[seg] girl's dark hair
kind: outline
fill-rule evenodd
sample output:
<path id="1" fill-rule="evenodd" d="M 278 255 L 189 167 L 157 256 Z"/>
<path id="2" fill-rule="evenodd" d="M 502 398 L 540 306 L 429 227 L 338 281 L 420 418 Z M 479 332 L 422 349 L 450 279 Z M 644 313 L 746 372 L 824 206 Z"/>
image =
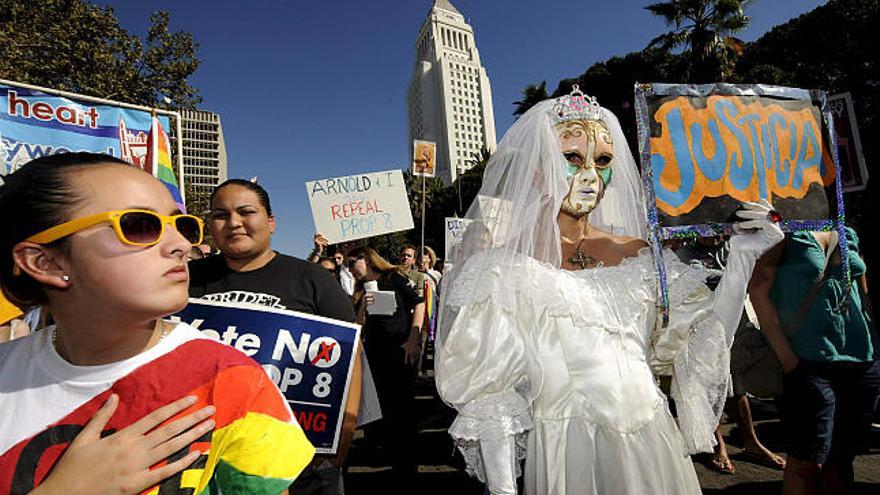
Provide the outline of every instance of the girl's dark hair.
<path id="1" fill-rule="evenodd" d="M 257 195 L 259 201 L 266 210 L 268 216 L 272 216 L 272 211 L 269 196 L 266 190 L 261 186 L 255 182 L 241 179 L 230 179 L 215 187 L 210 197 L 209 203 L 213 204 L 215 197 L 219 192 L 222 189 L 229 186 L 235 185 L 243 187 L 253 192 Z"/>
<path id="2" fill-rule="evenodd" d="M 3 177 L 0 187 L 0 211 L 4 212 L 0 220 L 0 285 L 6 298 L 22 307 L 46 303 L 47 299 L 41 284 L 26 274 L 14 275 L 12 249 L 16 244 L 35 234 L 69 220 L 69 213 L 73 207 L 85 199 L 73 189 L 70 178 L 79 169 L 94 166 L 106 166 L 110 164 L 131 165 L 110 155 L 84 152 L 76 152 L 44 156 L 30 161 L 14 172 Z M 66 239 L 61 239 L 51 244 L 63 247 Z"/>

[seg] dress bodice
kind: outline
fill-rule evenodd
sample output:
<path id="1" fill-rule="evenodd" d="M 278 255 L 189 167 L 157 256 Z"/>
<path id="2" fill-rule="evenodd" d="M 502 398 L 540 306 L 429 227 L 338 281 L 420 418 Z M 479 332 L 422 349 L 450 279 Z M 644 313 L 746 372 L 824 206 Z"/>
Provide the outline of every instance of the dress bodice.
<path id="1" fill-rule="evenodd" d="M 590 269 L 573 272 L 544 268 L 548 273 L 536 279 L 554 278 L 555 291 L 547 297 L 559 299 L 538 302 L 535 306 L 540 312 L 530 325 L 536 353 L 540 357 L 542 392 L 533 405 L 535 418 L 550 419 L 578 417 L 618 431 L 628 432 L 637 429 L 653 418 L 664 400 L 653 379 L 648 361 L 654 312 L 653 301 L 650 296 L 651 280 L 644 280 L 646 269 L 642 259 L 634 258 L 619 266 Z M 540 308 L 549 308 L 541 318 Z M 563 306 L 570 309 L 566 311 L 558 310 Z"/>

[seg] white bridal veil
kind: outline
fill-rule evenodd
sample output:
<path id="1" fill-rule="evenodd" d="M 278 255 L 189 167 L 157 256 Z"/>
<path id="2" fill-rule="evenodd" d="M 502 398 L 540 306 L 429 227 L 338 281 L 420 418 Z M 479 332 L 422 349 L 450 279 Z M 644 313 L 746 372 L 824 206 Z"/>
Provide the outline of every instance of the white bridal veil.
<path id="1" fill-rule="evenodd" d="M 560 149 L 552 113 L 556 100 L 550 99 L 537 104 L 517 120 L 504 136 L 487 164 L 480 193 L 468 210 L 465 218 L 471 221 L 460 244 L 446 255 L 451 266 L 445 274 L 438 337 L 442 341 L 459 308 L 481 295 L 471 293 L 475 285 L 458 279 L 468 261 L 477 255 L 486 268 L 510 266 L 515 257 L 526 256 L 558 268 L 562 263 L 559 231 L 556 218 L 569 188 L 565 173 L 567 162 Z M 617 118 L 607 109 L 601 108 L 601 118 L 611 133 L 614 151 L 612 166 L 613 176 L 598 207 L 590 215 L 590 224 L 613 234 L 647 239 L 645 206 L 639 173 Z"/>

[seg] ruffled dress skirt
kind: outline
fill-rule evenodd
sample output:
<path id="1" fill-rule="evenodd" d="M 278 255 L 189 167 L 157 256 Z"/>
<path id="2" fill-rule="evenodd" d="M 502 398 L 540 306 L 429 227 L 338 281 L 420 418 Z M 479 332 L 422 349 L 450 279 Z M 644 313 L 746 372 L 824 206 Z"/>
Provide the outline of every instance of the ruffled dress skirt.
<path id="1" fill-rule="evenodd" d="M 524 471 L 525 493 L 535 495 L 543 494 L 616 495 L 677 495 L 700 494 L 701 490 L 690 458 L 685 452 L 681 436 L 673 419 L 664 406 L 652 420 L 634 433 L 625 433 L 578 418 L 551 420 L 534 419 L 534 428 L 528 435 L 528 454 Z"/>

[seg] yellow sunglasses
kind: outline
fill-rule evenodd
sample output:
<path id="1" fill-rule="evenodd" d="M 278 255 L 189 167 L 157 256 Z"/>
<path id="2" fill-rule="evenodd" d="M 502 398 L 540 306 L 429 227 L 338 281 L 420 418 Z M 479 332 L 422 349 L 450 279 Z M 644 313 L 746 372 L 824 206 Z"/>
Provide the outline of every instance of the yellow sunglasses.
<path id="1" fill-rule="evenodd" d="M 194 246 L 201 244 L 203 239 L 203 221 L 199 218 L 190 214 L 162 215 L 149 210 L 133 209 L 126 209 L 100 213 L 69 221 L 43 231 L 28 238 L 27 241 L 42 244 L 47 244 L 103 222 L 110 221 L 116 234 L 122 243 L 129 245 L 143 247 L 151 246 L 160 242 L 164 236 L 166 224 L 173 224 L 178 232 Z"/>

